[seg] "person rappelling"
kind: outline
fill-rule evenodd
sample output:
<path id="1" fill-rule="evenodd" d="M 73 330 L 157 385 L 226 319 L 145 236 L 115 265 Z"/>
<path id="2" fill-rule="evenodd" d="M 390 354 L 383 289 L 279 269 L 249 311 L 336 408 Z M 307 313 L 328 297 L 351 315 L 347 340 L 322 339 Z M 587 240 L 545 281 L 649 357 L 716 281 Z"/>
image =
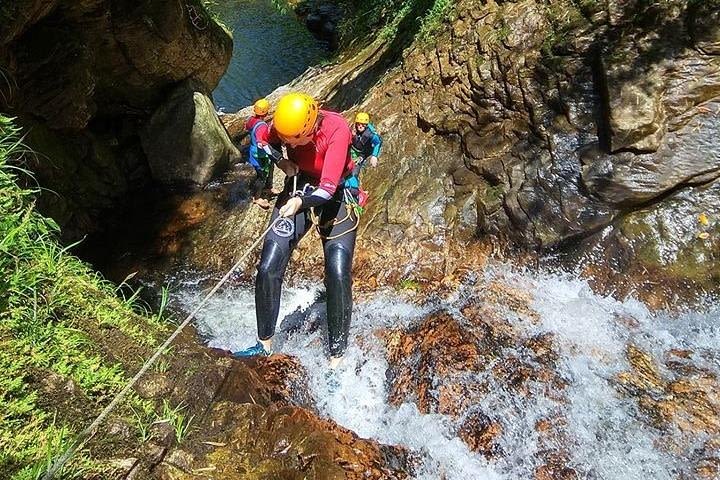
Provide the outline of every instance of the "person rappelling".
<path id="1" fill-rule="evenodd" d="M 254 346 L 234 353 L 237 357 L 271 355 L 275 326 L 278 318 L 283 278 L 293 249 L 312 226 L 316 227 L 322 241 L 325 265 L 325 284 L 327 291 L 327 315 L 330 367 L 334 368 L 339 365 L 347 347 L 352 311 L 352 287 L 351 270 L 359 218 L 356 209 L 357 199 L 351 196 L 345 187 L 344 180 L 352 174 L 354 163 L 350 156 L 352 133 L 345 119 L 338 113 L 321 109 L 314 98 L 304 93 L 288 93 L 279 100 L 269 132 L 269 143 L 282 142 L 287 148 L 287 159 L 279 160 L 278 165 L 289 177 L 298 176 L 292 181 L 287 178 L 284 189 L 278 197 L 271 216 L 269 232 L 265 238 L 257 270 L 255 295 L 258 341 Z M 296 190 L 295 184 L 303 186 Z"/>

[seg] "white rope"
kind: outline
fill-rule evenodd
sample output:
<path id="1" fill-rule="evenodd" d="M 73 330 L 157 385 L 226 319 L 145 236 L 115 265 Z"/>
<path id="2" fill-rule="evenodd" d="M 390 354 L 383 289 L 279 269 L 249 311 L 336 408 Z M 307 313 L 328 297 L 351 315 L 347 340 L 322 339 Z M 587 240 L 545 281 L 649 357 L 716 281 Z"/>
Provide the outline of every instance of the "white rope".
<path id="1" fill-rule="evenodd" d="M 233 273 L 274 226 L 281 217 L 277 217 L 224 276 L 220 280 L 185 319 L 165 342 L 161 345 L 124 388 L 105 408 L 92 423 L 77 436 L 73 445 L 51 465 L 41 480 L 51 480 L 57 472 L 74 454 L 78 450 L 83 447 L 95 432 L 97 428 L 124 398 L 130 390 L 144 374 L 157 360 L 177 336 L 190 322 L 205 304 L 230 277 Z"/>

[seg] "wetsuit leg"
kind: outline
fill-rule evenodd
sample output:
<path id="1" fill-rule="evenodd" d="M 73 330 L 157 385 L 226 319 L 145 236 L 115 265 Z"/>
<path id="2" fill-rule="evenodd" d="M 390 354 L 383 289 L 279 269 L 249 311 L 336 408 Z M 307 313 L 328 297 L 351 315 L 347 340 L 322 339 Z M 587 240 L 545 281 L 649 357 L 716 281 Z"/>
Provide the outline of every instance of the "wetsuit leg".
<path id="1" fill-rule="evenodd" d="M 324 223 L 333 217 L 344 221 L 330 228 L 322 229 L 323 236 L 331 238 L 323 242 L 325 262 L 325 282 L 327 294 L 327 312 L 330 355 L 336 358 L 343 355 L 347 347 L 352 311 L 352 282 L 351 271 L 357 230 L 353 228 L 358 220 L 353 212 L 349 217 L 345 218 L 348 214 L 344 202 L 331 201 L 323 207 L 320 222 Z"/>
<path id="2" fill-rule="evenodd" d="M 256 198 L 260 197 L 263 186 L 266 182 L 265 173 L 263 170 L 258 168 L 256 171 L 256 176 L 252 183 L 252 197 Z"/>
<path id="3" fill-rule="evenodd" d="M 264 241 L 260 260 L 257 269 L 255 288 L 256 317 L 259 339 L 266 340 L 273 336 L 279 312 L 280 300 L 283 278 L 292 251 L 306 232 L 311 223 L 307 217 L 307 213 L 301 212 L 287 222 L 281 219 L 282 224 L 270 230 Z M 283 192 L 278 198 L 271 219 L 271 225 L 279 215 L 279 208 L 284 204 L 288 197 L 287 192 Z M 292 225 L 292 228 L 278 228 Z"/>

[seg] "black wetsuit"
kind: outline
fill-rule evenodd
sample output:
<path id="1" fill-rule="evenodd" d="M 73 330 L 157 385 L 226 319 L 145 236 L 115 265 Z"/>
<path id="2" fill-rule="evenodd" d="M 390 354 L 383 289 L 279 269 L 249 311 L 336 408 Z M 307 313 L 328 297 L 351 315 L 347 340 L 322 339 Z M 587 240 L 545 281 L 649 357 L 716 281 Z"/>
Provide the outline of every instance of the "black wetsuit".
<path id="1" fill-rule="evenodd" d="M 352 286 L 351 269 L 356 237 L 356 227 L 358 219 L 351 207 L 349 217 L 343 194 L 343 188 L 339 188 L 330 200 L 315 208 L 316 215 L 318 215 L 325 259 L 325 284 L 327 292 L 327 314 L 330 355 L 336 357 L 341 356 L 347 347 L 352 309 Z M 267 340 L 273 336 L 278 316 L 283 278 L 293 249 L 313 225 L 310 216 L 310 209 L 304 209 L 270 230 L 265 239 L 258 268 L 255 294 L 258 334 L 260 339 Z M 284 190 L 279 196 L 273 211 L 271 223 L 278 217 L 279 208 L 284 205 L 292 191 L 292 182 L 287 181 Z M 304 179 L 300 178 L 299 185 L 304 185 Z M 333 219 L 341 222 L 333 226 Z"/>

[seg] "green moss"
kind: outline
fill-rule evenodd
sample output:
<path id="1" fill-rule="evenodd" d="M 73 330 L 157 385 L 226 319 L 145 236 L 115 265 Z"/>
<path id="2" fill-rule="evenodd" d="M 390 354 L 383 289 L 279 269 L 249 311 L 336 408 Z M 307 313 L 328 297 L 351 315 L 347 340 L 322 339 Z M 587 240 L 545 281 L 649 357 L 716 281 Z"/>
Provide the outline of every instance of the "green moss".
<path id="1" fill-rule="evenodd" d="M 657 267 L 661 266 L 662 261 L 654 231 L 641 217 L 634 215 L 624 219 L 621 228 L 624 236 L 632 242 L 635 248 L 635 253 L 638 260 L 647 266 Z"/>
<path id="2" fill-rule="evenodd" d="M 398 27 L 401 21 L 404 20 L 411 10 L 411 2 L 403 2 L 399 10 L 393 15 L 392 20 L 385 25 L 380 31 L 379 36 L 384 40 L 388 41 L 392 39 L 397 35 L 398 31 Z"/>
<path id="3" fill-rule="evenodd" d="M 440 30 L 443 24 L 447 20 L 451 20 L 455 5 L 453 0 L 434 0 L 431 7 L 422 19 L 420 30 L 418 33 L 417 38 L 423 42 L 427 42 L 434 37 L 435 33 Z"/>
<path id="4" fill-rule="evenodd" d="M 717 260 L 718 243 L 720 238 L 720 225 L 703 231 L 710 234 L 707 238 L 691 237 L 674 238 L 672 230 L 666 229 L 662 222 L 656 223 L 646 217 L 649 213 L 645 211 L 641 211 L 626 217 L 622 222 L 621 228 L 623 236 L 630 242 L 635 256 L 635 261 L 644 266 L 648 271 L 661 272 L 668 277 L 683 281 L 688 280 L 710 288 L 714 287 L 713 283 L 720 277 L 720 264 Z M 672 249 L 672 255 L 664 254 L 664 249 Z"/>
<path id="5" fill-rule="evenodd" d="M 559 62 L 555 55 L 555 50 L 561 48 L 574 38 L 581 26 L 587 24 L 588 20 L 583 12 L 590 14 L 591 8 L 596 8 L 595 0 L 555 0 L 547 3 L 544 8 L 544 13 L 549 25 L 549 27 L 541 48 L 547 64 L 552 68 L 556 66 Z"/>
<path id="6" fill-rule="evenodd" d="M 668 272 L 673 276 L 684 279 L 688 279 L 700 285 L 703 285 L 710 289 L 715 287 L 717 281 L 720 276 L 720 264 L 715 257 L 720 245 L 720 228 L 715 228 L 707 239 L 695 238 L 681 248 L 674 262 L 668 266 Z"/>
<path id="7" fill-rule="evenodd" d="M 478 200 L 479 203 L 482 207 L 485 213 L 491 213 L 500 208 L 505 192 L 502 184 L 494 186 L 485 183 L 485 188 L 479 191 Z"/>
<path id="8" fill-rule="evenodd" d="M 350 12 L 343 21 L 339 27 L 341 42 L 344 46 L 353 45 L 356 41 L 366 45 L 369 38 L 373 39 L 379 37 L 386 41 L 393 41 L 399 38 L 406 40 L 416 39 L 422 42 L 431 42 L 444 24 L 453 19 L 456 0 L 348 0 L 345 4 L 345 9 Z"/>
<path id="9" fill-rule="evenodd" d="M 407 278 L 400 280 L 396 289 L 401 290 L 420 291 L 421 287 L 419 282 L 412 279 Z"/>

